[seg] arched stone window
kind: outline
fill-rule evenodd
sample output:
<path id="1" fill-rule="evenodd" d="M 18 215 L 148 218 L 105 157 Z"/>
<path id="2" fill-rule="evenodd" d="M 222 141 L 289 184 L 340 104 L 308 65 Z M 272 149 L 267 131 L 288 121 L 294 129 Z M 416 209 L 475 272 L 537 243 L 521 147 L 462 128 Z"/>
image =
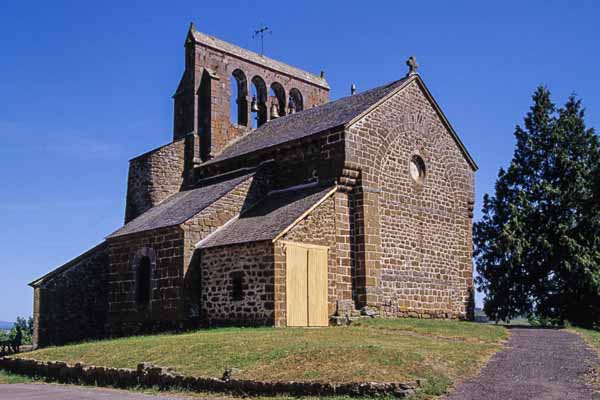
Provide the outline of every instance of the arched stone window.
<path id="1" fill-rule="evenodd" d="M 419 184 L 423 184 L 425 180 L 426 172 L 426 167 L 423 158 L 418 155 L 412 155 L 409 166 L 409 172 L 411 177 L 415 182 Z"/>
<path id="2" fill-rule="evenodd" d="M 239 68 L 233 71 L 230 81 L 231 85 L 231 123 L 243 126 L 248 126 L 248 103 L 247 99 L 248 91 L 248 84 L 246 76 Z"/>
<path id="3" fill-rule="evenodd" d="M 139 305 L 144 305 L 149 303 L 150 299 L 150 290 L 151 286 L 150 277 L 150 273 L 151 263 L 149 257 L 145 256 L 140 259 L 138 266 L 136 270 L 136 303 Z"/>
<path id="4" fill-rule="evenodd" d="M 149 248 L 142 248 L 137 253 L 134 258 L 135 288 L 135 300 L 137 305 L 141 307 L 149 307 L 152 296 L 152 275 L 155 264 L 155 254 L 153 249 Z"/>
<path id="5" fill-rule="evenodd" d="M 252 112 L 256 113 L 256 117 L 252 124 L 253 128 L 259 127 L 263 124 L 268 121 L 267 94 L 267 87 L 265 81 L 259 76 L 254 76 L 252 79 L 252 94 L 253 98 L 252 100 L 253 104 L 252 108 Z"/>
<path id="6" fill-rule="evenodd" d="M 269 97 L 272 103 L 276 104 L 278 113 L 278 117 L 284 116 L 286 112 L 286 100 L 285 89 L 279 82 L 275 82 L 271 84 L 270 90 Z M 271 119 L 275 118 L 271 114 Z"/>
<path id="7" fill-rule="evenodd" d="M 303 97 L 300 91 L 296 88 L 292 88 L 290 91 L 290 97 L 289 101 L 293 106 L 294 112 L 298 112 L 303 110 Z"/>
<path id="8" fill-rule="evenodd" d="M 235 271 L 230 274 L 231 282 L 231 296 L 233 301 L 240 301 L 244 299 L 244 273 L 241 271 Z"/>

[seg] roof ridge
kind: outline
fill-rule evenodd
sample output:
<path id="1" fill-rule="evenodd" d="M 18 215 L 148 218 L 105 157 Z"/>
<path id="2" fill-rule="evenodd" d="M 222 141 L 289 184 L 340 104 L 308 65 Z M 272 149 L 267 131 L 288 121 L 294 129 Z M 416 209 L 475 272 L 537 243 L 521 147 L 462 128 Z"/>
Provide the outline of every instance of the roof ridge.
<path id="1" fill-rule="evenodd" d="M 376 98 L 381 91 L 381 98 L 410 79 L 405 77 L 356 94 L 347 96 L 328 102 L 291 114 L 280 117 L 267 122 L 254 130 L 236 140 L 231 142 L 214 158 L 200 165 L 200 167 L 214 164 L 218 162 L 278 145 L 343 125 L 351 121 L 353 117 L 360 114 L 376 103 L 378 99 L 370 99 L 371 95 Z M 262 136 L 273 136 L 271 142 L 263 144 L 256 140 Z M 326 114 L 313 121 L 309 120 L 320 113 Z M 236 147 L 242 147 L 239 151 L 235 151 Z M 342 109 L 336 111 L 336 106 Z M 270 131 L 278 131 L 276 134 Z M 345 103 L 348 104 L 344 110 Z"/>
<path id="2" fill-rule="evenodd" d="M 196 42 L 206 46 L 212 47 L 238 57 L 243 58 L 252 63 L 259 64 L 264 67 L 292 76 L 298 79 L 303 80 L 313 85 L 329 89 L 329 86 L 325 78 L 291 65 L 257 53 L 253 51 L 231 43 L 219 38 L 194 29 L 192 33 Z"/>

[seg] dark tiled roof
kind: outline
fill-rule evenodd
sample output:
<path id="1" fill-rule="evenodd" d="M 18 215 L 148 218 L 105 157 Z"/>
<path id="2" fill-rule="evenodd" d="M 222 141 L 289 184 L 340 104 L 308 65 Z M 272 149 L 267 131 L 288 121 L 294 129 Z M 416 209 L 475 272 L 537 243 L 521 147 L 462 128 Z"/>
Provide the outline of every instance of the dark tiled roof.
<path id="1" fill-rule="evenodd" d="M 291 141 L 305 137 L 346 124 L 402 85 L 407 80 L 405 78 L 386 85 L 321 105 L 296 113 L 269 121 L 260 127 L 229 146 L 218 156 L 203 165 L 206 165 Z"/>
<path id="2" fill-rule="evenodd" d="M 279 234 L 332 190 L 332 186 L 324 188 L 325 187 L 313 187 L 270 194 L 264 200 L 212 234 L 198 244 L 198 248 L 205 248 L 257 241 L 272 240 Z"/>
<path id="3" fill-rule="evenodd" d="M 33 287 L 37 287 L 46 281 L 59 274 L 62 273 L 75 266 L 85 259 L 94 255 L 98 252 L 103 251 L 107 248 L 107 241 L 102 242 L 91 249 L 71 260 L 41 277 L 28 284 L 29 286 Z"/>
<path id="4" fill-rule="evenodd" d="M 128 223 L 118 230 L 107 237 L 112 238 L 133 233 L 181 224 L 207 207 L 241 183 L 253 175 L 253 173 L 248 174 L 204 186 L 190 190 L 178 192 L 161 203 L 142 214 Z"/>

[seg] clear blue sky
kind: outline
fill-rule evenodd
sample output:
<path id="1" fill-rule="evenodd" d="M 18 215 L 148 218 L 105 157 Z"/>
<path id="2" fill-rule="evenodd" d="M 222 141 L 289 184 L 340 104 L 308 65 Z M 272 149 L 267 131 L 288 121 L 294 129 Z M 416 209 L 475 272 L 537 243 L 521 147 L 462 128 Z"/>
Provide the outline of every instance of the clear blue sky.
<path id="1" fill-rule="evenodd" d="M 514 144 L 513 129 L 530 106 L 530 95 L 538 84 L 548 84 L 557 103 L 563 103 L 573 91 L 583 98 L 589 125 L 600 127 L 600 27 L 600 6 L 594 1 L 498 1 L 494 2 L 430 1 L 249 1 L 50 1 L 3 1 L 0 5 L 0 247 L 0 320 L 13 320 L 18 315 L 31 315 L 33 294 L 27 283 L 83 252 L 123 223 L 128 158 L 170 141 L 172 128 L 172 96 L 183 68 L 183 44 L 189 21 L 194 20 L 199 30 L 257 51 L 260 43 L 251 38 L 253 30 L 263 21 L 274 33 L 266 38 L 265 54 L 316 73 L 324 69 L 331 87 L 331 99 L 347 95 L 353 81 L 360 91 L 402 77 L 406 71 L 404 62 L 409 55 L 417 55 L 421 74 L 480 167 L 476 177 L 478 218 L 482 194 L 491 190 L 498 168 L 510 160 Z"/>

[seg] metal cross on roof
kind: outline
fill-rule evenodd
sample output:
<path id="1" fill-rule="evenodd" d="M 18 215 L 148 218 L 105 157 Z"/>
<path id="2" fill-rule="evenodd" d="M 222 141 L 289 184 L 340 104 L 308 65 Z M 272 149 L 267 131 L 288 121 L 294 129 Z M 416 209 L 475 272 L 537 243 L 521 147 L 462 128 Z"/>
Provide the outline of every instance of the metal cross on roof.
<path id="1" fill-rule="evenodd" d="M 417 68 L 418 70 L 419 65 L 417 62 L 415 57 L 414 56 L 410 56 L 406 62 L 406 64 L 409 68 L 408 76 L 413 75 L 417 73 Z"/>
<path id="2" fill-rule="evenodd" d="M 268 34 L 272 34 L 272 32 L 267 26 L 263 26 L 258 29 L 254 31 L 254 33 L 252 37 L 253 39 L 257 37 L 258 36 L 260 36 L 261 42 L 261 50 L 260 54 L 264 56 L 264 36 Z"/>

